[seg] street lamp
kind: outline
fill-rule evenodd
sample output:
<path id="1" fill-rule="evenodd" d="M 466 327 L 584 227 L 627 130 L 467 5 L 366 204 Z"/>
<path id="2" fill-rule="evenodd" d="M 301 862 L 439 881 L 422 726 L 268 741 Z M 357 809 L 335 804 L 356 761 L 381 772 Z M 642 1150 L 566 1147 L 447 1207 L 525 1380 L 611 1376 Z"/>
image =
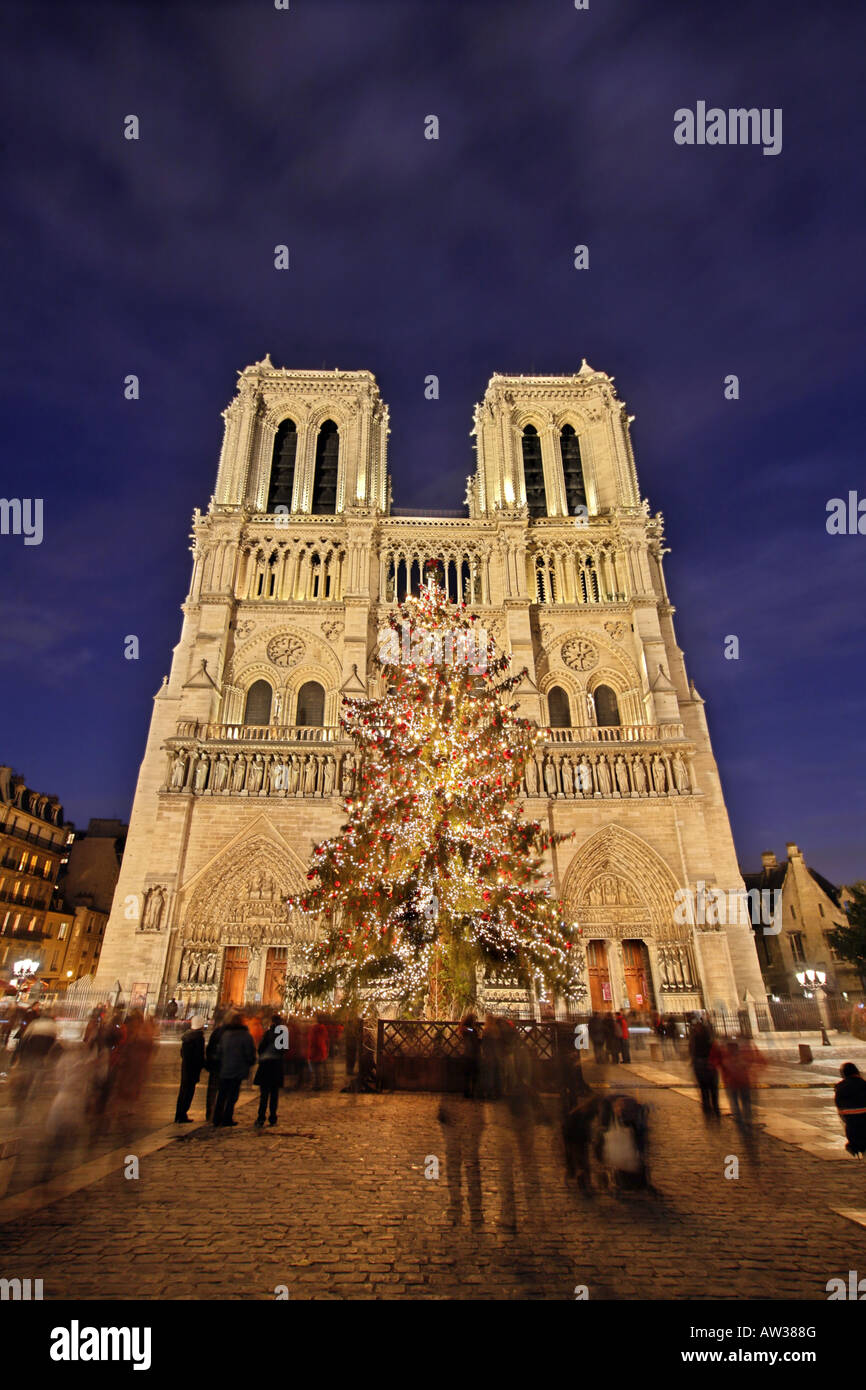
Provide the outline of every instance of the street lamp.
<path id="1" fill-rule="evenodd" d="M 826 972 L 819 970 L 808 969 L 796 973 L 796 977 L 808 998 L 810 992 L 806 989 L 807 983 L 817 1000 L 823 1045 L 832 1046 L 826 1032 L 830 1022 L 826 1002 L 825 985 L 827 977 Z"/>

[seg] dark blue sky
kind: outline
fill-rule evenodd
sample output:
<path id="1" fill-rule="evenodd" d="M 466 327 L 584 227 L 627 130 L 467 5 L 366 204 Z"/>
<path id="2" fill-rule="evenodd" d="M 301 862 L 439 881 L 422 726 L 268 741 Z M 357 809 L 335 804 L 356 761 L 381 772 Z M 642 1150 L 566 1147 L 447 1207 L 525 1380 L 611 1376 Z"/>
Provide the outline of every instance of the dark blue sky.
<path id="1" fill-rule="evenodd" d="M 826 535 L 827 499 L 866 488 L 863 464 L 864 5 L 595 0 L 581 13 L 569 1 L 291 0 L 291 4 L 209 3 L 5 5 L 2 69 L 3 247 L 2 496 L 45 498 L 45 541 L 38 547 L 0 536 L 3 727 L 1 754 L 37 788 L 60 795 L 71 818 L 128 814 L 154 693 L 168 669 L 189 574 L 189 514 L 209 501 L 234 373 L 269 350 L 278 366 L 370 368 L 392 410 L 390 461 L 399 506 L 459 507 L 471 465 L 471 412 L 493 371 L 573 372 L 582 358 L 613 375 L 631 410 L 641 491 L 667 518 L 669 583 L 688 669 L 705 700 L 742 864 L 755 867 L 761 850 L 796 839 L 813 865 L 838 881 L 866 874 L 864 735 L 866 537 Z M 783 152 L 770 158 L 755 147 L 677 147 L 672 113 L 696 104 L 783 108 Z M 140 375 L 141 401 L 123 401 L 125 374 Z M 290 245 L 291 271 L 273 270 L 275 244 Z M 574 244 L 590 245 L 590 270 L 572 269 Z M 742 399 L 723 400 L 723 377 L 738 373 Z M 424 401 L 423 378 L 440 375 L 441 400 Z M 123 660 L 123 638 L 139 635 L 141 660 Z M 725 635 L 740 636 L 740 661 L 724 660 Z M 439 142 L 423 139 L 425 115 L 440 117 Z M 123 140 L 123 118 L 140 118 L 140 141 Z"/>

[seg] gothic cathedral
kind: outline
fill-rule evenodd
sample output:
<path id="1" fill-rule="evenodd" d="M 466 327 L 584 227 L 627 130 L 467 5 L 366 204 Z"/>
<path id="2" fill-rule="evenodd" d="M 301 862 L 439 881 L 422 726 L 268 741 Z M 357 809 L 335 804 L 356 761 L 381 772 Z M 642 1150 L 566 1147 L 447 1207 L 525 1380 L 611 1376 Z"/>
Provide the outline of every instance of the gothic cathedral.
<path id="1" fill-rule="evenodd" d="M 465 600 L 524 677 L 518 691 L 520 710 L 540 726 L 538 753 L 525 774 L 526 814 L 574 837 L 552 849 L 548 872 L 569 918 L 579 929 L 592 1007 L 671 1011 L 742 1006 L 745 995 L 765 999 L 751 925 L 742 915 L 683 912 L 680 905 L 714 888 L 734 897 L 743 887 L 702 701 L 686 674 L 664 581 L 662 520 L 640 497 L 626 411 L 607 375 L 584 364 L 574 376 L 492 376 L 474 419 L 478 469 L 468 484 L 465 514 L 398 516 L 392 508 L 387 456 L 388 412 L 370 372 L 278 370 L 267 358 L 240 373 L 237 394 L 228 408 L 216 487 L 206 514 L 194 513 L 192 576 L 170 674 L 157 695 L 97 982 L 162 1004 L 171 995 L 203 1007 L 221 1002 L 281 1002 L 287 958 L 316 928 L 286 909 L 286 896 L 303 891 L 312 845 L 336 832 L 356 776 L 353 752 L 338 726 L 343 696 L 382 693 L 375 639 L 386 611 L 420 584 L 432 559 L 451 599 Z M 486 1006 L 509 1003 L 491 987 Z"/>

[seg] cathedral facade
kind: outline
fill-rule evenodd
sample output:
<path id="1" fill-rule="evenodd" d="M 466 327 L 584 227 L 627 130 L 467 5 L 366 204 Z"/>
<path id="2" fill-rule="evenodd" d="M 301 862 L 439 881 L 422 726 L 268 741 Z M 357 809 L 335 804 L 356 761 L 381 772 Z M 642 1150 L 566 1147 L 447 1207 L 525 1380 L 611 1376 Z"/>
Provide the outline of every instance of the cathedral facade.
<path id="1" fill-rule="evenodd" d="M 435 569 L 452 600 L 465 601 L 522 678 L 516 696 L 521 712 L 538 725 L 537 755 L 525 770 L 525 813 L 573 836 L 549 851 L 548 876 L 574 927 L 593 1007 L 681 1012 L 766 998 L 750 923 L 730 913 L 713 923 L 681 909 L 684 898 L 716 889 L 734 897 L 743 887 L 701 698 L 687 676 L 663 576 L 663 521 L 640 496 L 626 410 L 607 375 L 584 364 L 574 376 L 493 376 L 473 420 L 478 469 L 468 481 L 465 514 L 397 515 L 392 507 L 387 455 L 388 412 L 370 372 L 279 370 L 267 358 L 240 373 L 236 396 L 228 408 L 215 491 L 206 513 L 194 513 L 192 575 L 170 673 L 157 695 L 96 983 L 162 1003 L 171 995 L 207 1003 L 280 1002 L 287 959 L 316 932 L 316 924 L 286 909 L 286 897 L 304 890 L 312 846 L 337 832 L 357 776 L 354 750 L 338 726 L 342 698 L 383 693 L 376 637 L 388 612 Z M 512 997 L 490 982 L 487 1007 Z"/>

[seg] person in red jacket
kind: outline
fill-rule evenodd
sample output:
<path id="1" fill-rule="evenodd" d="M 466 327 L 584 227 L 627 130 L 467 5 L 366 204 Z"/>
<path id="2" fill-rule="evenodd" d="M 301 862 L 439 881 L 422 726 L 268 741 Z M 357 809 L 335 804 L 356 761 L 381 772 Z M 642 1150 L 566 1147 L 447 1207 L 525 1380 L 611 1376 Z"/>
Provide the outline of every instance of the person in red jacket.
<path id="1" fill-rule="evenodd" d="M 620 1060 L 624 1063 L 630 1063 L 630 1057 L 629 1026 L 625 1016 L 622 1011 L 617 1011 L 615 1018 L 617 1033 L 619 1040 Z"/>
<path id="2" fill-rule="evenodd" d="M 309 1059 L 312 1067 L 314 1080 L 314 1090 L 321 1090 L 327 1083 L 327 1061 L 330 1053 L 328 1028 L 320 1013 L 310 1030 L 309 1039 Z"/>

